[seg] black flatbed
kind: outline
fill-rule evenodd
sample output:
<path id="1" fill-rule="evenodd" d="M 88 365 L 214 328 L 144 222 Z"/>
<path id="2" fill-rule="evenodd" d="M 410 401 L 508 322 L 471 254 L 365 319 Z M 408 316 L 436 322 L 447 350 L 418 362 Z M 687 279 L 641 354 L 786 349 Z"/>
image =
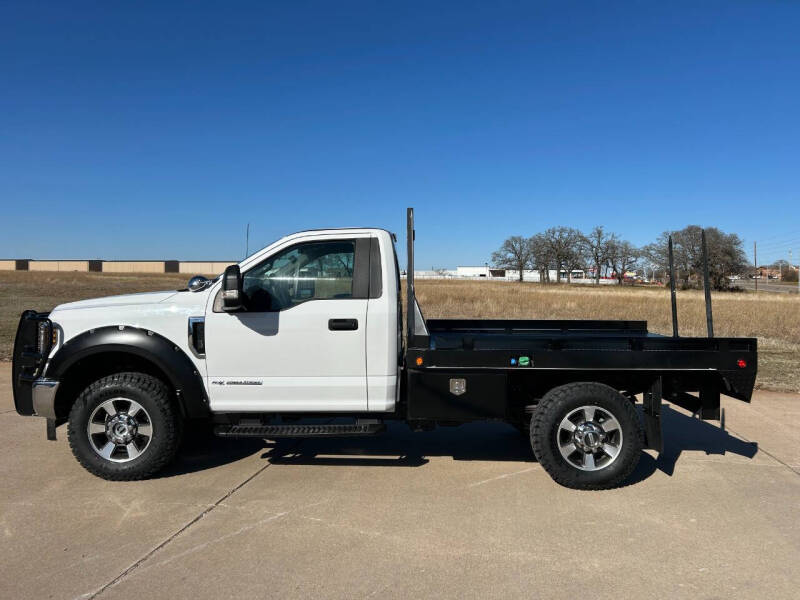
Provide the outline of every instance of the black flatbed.
<path id="1" fill-rule="evenodd" d="M 679 337 L 673 288 L 673 336 L 650 333 L 644 320 L 549 320 L 425 319 L 415 297 L 413 273 L 413 210 L 408 211 L 407 341 L 404 364 L 405 416 L 411 422 L 457 423 L 473 420 L 493 419 L 522 424 L 547 391 L 573 382 L 593 382 L 606 385 L 633 399 L 642 393 L 647 444 L 657 450 L 660 446 L 660 406 L 661 398 L 694 412 L 703 419 L 721 419 L 720 394 L 750 402 L 757 374 L 757 339 L 713 336 L 710 295 L 705 293 L 709 337 Z M 709 290 L 707 273 L 704 286 Z"/>
<path id="2" fill-rule="evenodd" d="M 550 389 L 577 381 L 591 381 L 605 384 L 630 396 L 643 395 L 648 444 L 657 450 L 661 448 L 659 408 L 661 397 L 706 419 L 720 419 L 720 394 L 750 402 L 757 373 L 757 340 L 753 338 L 706 338 L 672 337 L 648 333 L 645 321 L 527 321 L 435 319 L 427 321 L 422 318 L 422 326 L 409 340 L 406 355 L 406 418 L 411 422 L 455 423 L 490 419 L 524 423 L 526 415 Z M 456 394 L 453 381 L 460 381 L 466 391 Z"/>
<path id="3" fill-rule="evenodd" d="M 720 385 L 722 393 L 746 401 L 750 400 L 755 379 L 757 362 L 757 340 L 753 338 L 735 338 L 673 337 L 648 333 L 645 321 L 481 320 L 433 319 L 425 321 L 428 335 L 416 335 L 408 349 L 407 363 L 409 368 L 438 369 L 496 369 L 510 373 L 545 370 L 576 371 L 597 371 L 596 375 L 603 380 L 602 371 L 646 371 L 648 376 L 678 376 L 692 372 L 695 380 L 706 378 L 696 374 L 703 373 Z M 530 360 L 525 367 L 520 364 L 519 357 L 526 357 Z M 638 378 L 631 373 L 629 384 Z M 417 365 L 417 358 L 423 359 L 421 365 Z"/>
<path id="4" fill-rule="evenodd" d="M 508 321 L 430 320 L 426 322 L 428 330 L 428 344 L 413 348 L 430 351 L 528 351 L 539 354 L 543 352 L 595 352 L 586 360 L 581 361 L 583 367 L 595 365 L 599 368 L 621 367 L 630 368 L 646 368 L 742 369 L 737 361 L 742 360 L 749 366 L 755 367 L 757 340 L 753 338 L 737 338 L 673 337 L 649 333 L 644 321 Z M 661 353 L 642 364 L 634 361 L 613 362 L 605 352 L 646 353 Z M 706 359 L 698 363 L 684 364 L 688 354 L 703 353 Z M 546 361 L 557 367 L 559 361 Z M 462 355 L 463 361 L 470 362 L 466 355 Z"/>

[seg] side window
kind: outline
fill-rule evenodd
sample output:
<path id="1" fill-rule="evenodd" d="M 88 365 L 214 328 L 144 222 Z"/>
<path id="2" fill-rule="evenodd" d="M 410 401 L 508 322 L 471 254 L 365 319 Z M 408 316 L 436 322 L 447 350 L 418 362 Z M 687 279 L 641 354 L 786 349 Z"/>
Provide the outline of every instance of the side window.
<path id="1" fill-rule="evenodd" d="M 355 257 L 355 241 L 310 242 L 297 245 L 275 254 L 243 275 L 243 288 L 247 310 L 256 312 L 285 310 L 309 300 L 353 298 L 353 277 Z"/>

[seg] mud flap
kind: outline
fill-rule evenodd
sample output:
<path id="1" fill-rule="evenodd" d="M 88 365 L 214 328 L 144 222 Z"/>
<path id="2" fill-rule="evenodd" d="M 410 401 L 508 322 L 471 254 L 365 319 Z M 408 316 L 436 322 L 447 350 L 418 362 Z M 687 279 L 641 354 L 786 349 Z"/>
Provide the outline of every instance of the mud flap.
<path id="1" fill-rule="evenodd" d="M 699 418 L 703 420 L 720 420 L 721 416 L 720 393 L 719 389 L 711 385 L 706 385 L 699 390 L 699 395 L 694 395 L 683 391 L 673 392 L 668 398 L 670 402 L 692 413 L 693 418 Z"/>
<path id="2" fill-rule="evenodd" d="M 661 421 L 662 379 L 658 377 L 647 391 L 645 391 L 643 397 L 645 444 L 645 448 L 656 450 L 660 455 L 663 451 L 663 441 Z"/>
<path id="3" fill-rule="evenodd" d="M 55 419 L 47 418 L 46 421 L 46 427 L 47 439 L 53 441 L 57 440 L 56 433 L 56 428 L 57 424 Z"/>
<path id="4" fill-rule="evenodd" d="M 720 420 L 721 415 L 720 410 L 720 391 L 716 386 L 708 385 L 699 391 L 700 404 L 700 415 L 702 420 Z"/>

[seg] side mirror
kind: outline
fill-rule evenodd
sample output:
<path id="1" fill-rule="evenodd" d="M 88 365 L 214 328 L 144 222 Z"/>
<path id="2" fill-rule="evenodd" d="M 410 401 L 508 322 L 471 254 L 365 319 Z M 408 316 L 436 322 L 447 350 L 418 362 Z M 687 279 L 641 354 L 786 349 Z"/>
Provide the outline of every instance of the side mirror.
<path id="1" fill-rule="evenodd" d="M 222 307 L 225 312 L 234 312 L 243 309 L 243 281 L 239 265 L 230 265 L 225 270 L 222 282 L 222 299 L 223 305 Z"/>
<path id="2" fill-rule="evenodd" d="M 194 275 L 189 281 L 187 286 L 190 291 L 194 292 L 203 290 L 211 284 L 211 280 L 201 275 Z"/>

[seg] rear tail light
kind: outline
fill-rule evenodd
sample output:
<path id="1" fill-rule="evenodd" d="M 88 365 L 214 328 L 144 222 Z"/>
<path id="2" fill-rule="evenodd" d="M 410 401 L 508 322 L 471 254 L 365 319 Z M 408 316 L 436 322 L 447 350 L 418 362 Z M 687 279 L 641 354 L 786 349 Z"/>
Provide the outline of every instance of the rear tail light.
<path id="1" fill-rule="evenodd" d="M 737 360 L 737 364 L 738 368 L 743 369 L 747 367 L 747 363 L 746 360 L 740 358 L 740 359 Z"/>

